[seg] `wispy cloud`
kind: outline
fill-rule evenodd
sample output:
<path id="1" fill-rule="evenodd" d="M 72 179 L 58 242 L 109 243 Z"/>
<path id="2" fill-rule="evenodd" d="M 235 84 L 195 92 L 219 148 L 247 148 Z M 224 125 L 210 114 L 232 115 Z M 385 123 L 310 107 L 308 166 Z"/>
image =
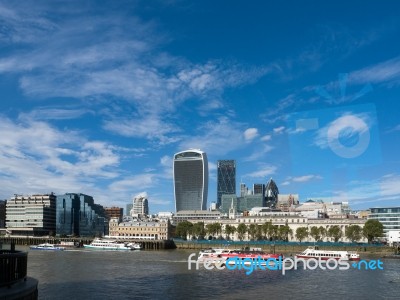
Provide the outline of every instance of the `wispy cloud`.
<path id="1" fill-rule="evenodd" d="M 259 166 L 258 170 L 250 173 L 245 174 L 243 177 L 247 177 L 263 179 L 264 180 L 268 177 L 276 173 L 277 167 L 272 165 L 262 165 L 260 166 Z"/>
<path id="2" fill-rule="evenodd" d="M 249 128 L 244 131 L 244 137 L 247 142 L 250 142 L 251 141 L 259 135 L 258 130 L 257 128 Z"/>

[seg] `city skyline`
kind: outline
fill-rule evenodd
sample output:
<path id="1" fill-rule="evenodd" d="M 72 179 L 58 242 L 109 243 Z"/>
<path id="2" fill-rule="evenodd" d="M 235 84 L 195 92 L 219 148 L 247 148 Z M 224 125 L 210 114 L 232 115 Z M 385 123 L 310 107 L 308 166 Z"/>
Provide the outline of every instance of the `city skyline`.
<path id="1" fill-rule="evenodd" d="M 150 212 L 174 211 L 173 154 L 190 148 L 201 149 L 207 154 L 209 171 L 208 206 L 217 200 L 217 160 L 236 160 L 236 195 L 242 181 L 250 187 L 255 183 L 265 183 L 272 177 L 282 194 L 299 194 L 301 203 L 310 198 L 328 201 L 348 201 L 353 210 L 397 205 L 400 198 L 400 163 L 397 151 L 400 140 L 399 98 L 400 92 L 400 46 L 396 42 L 400 29 L 398 14 L 400 3 L 391 0 L 379 6 L 375 3 L 334 1 L 321 3 L 315 1 L 274 3 L 235 1 L 227 7 L 223 1 L 166 1 L 82 2 L 76 1 L 0 1 L 0 91 L 0 199 L 10 199 L 14 194 L 79 193 L 91 195 L 100 205 L 126 207 L 134 195 L 147 192 Z"/>

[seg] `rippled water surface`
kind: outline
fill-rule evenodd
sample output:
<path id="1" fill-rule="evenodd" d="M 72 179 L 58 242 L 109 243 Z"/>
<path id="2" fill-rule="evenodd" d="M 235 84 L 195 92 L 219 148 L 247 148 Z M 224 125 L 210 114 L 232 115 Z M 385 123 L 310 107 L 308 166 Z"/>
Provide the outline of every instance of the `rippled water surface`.
<path id="1" fill-rule="evenodd" d="M 283 275 L 278 271 L 266 271 L 258 270 L 247 276 L 243 270 L 206 270 L 202 268 L 196 271 L 194 264 L 192 270 L 188 270 L 187 258 L 192 251 L 179 250 L 163 251 L 138 251 L 126 252 L 76 250 L 59 252 L 37 251 L 29 251 L 28 260 L 28 275 L 39 280 L 39 299 L 188 299 L 192 298 L 201 299 L 346 299 L 400 299 L 400 260 L 383 260 L 385 270 L 358 270 L 352 269 L 344 271 L 302 270 L 292 270 Z"/>

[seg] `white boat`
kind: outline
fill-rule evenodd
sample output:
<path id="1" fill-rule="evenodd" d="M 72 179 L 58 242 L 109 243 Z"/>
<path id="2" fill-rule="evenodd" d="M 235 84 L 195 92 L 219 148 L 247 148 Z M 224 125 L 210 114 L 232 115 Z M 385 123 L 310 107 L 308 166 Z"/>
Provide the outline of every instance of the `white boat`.
<path id="1" fill-rule="evenodd" d="M 353 251 L 335 251 L 323 250 L 319 250 L 318 247 L 310 247 L 308 248 L 302 252 L 296 255 L 297 258 L 309 259 L 311 258 L 325 260 L 332 259 L 350 261 L 357 261 L 361 260 L 359 254 Z"/>
<path id="2" fill-rule="evenodd" d="M 33 250 L 62 250 L 60 251 L 65 250 L 65 247 L 57 246 L 53 244 L 47 243 L 42 243 L 44 244 L 34 245 L 30 246 L 30 249 Z"/>
<path id="3" fill-rule="evenodd" d="M 139 250 L 143 249 L 142 245 L 139 243 L 128 243 L 127 246 L 128 246 L 132 249 L 130 250 Z"/>
<path id="4" fill-rule="evenodd" d="M 142 245 L 135 243 L 121 242 L 114 240 L 94 239 L 96 240 L 92 241 L 89 245 L 85 244 L 84 243 L 84 248 L 94 249 L 105 250 L 140 250 Z"/>
<path id="5" fill-rule="evenodd" d="M 235 250 L 224 248 L 209 248 L 211 249 L 206 249 L 199 251 L 198 261 L 202 261 L 207 258 L 207 259 L 214 258 L 221 258 L 221 255 L 230 253 Z"/>

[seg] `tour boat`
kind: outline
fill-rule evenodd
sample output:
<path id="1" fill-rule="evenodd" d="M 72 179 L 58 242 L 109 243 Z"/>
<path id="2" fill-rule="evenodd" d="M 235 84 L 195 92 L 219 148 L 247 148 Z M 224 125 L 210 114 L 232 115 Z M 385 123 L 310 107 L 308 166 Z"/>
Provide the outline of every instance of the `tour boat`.
<path id="1" fill-rule="evenodd" d="M 137 243 L 120 242 L 113 240 L 94 239 L 96 240 L 92 241 L 89 245 L 83 245 L 85 249 L 86 248 L 90 249 L 109 250 L 138 250 L 143 249 L 141 245 Z"/>
<path id="2" fill-rule="evenodd" d="M 297 254 L 296 255 L 297 258 L 309 259 L 311 258 L 325 260 L 332 259 L 350 261 L 359 261 L 360 257 L 358 253 L 353 251 L 336 251 L 320 250 L 319 251 L 317 247 L 309 247 L 301 253 Z"/>
<path id="3" fill-rule="evenodd" d="M 44 244 L 34 245 L 30 246 L 30 249 L 33 250 L 62 250 L 60 251 L 65 250 L 65 247 L 57 246 L 53 244 L 47 243 L 42 243 Z"/>
<path id="4" fill-rule="evenodd" d="M 201 261 L 207 258 L 207 259 L 214 258 L 221 258 L 221 254 L 227 254 L 232 252 L 236 250 L 234 250 L 226 248 L 212 248 L 208 249 L 205 249 L 200 251 L 199 253 L 198 260 Z"/>
<path id="5" fill-rule="evenodd" d="M 261 262 L 262 265 L 265 265 L 268 260 L 270 264 L 275 264 L 275 261 L 281 260 L 285 259 L 284 258 L 283 254 L 268 253 L 261 251 L 250 251 L 234 250 L 229 253 L 225 253 L 221 254 L 221 258 L 228 260 L 229 258 L 229 264 L 235 264 L 239 259 L 239 261 L 243 261 L 244 264 L 250 264 L 253 262 L 251 261 L 256 261 Z"/>

